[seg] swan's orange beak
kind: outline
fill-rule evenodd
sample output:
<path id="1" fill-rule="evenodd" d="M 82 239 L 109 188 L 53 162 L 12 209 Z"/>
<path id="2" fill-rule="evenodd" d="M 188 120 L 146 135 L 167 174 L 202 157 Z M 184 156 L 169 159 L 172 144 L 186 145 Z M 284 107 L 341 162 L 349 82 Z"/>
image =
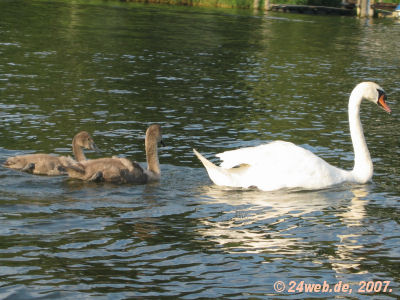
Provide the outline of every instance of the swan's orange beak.
<path id="1" fill-rule="evenodd" d="M 391 109 L 389 107 L 386 102 L 386 96 L 387 95 L 383 94 L 379 97 L 378 104 L 379 105 L 386 111 L 386 112 L 391 113 Z"/>

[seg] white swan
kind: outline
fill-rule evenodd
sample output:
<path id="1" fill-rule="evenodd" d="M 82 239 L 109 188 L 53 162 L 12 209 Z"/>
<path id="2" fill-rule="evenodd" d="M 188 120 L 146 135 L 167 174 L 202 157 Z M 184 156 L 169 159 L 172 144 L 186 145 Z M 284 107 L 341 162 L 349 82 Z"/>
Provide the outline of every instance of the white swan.
<path id="1" fill-rule="evenodd" d="M 193 148 L 195 153 L 205 167 L 211 179 L 216 185 L 247 188 L 254 186 L 265 191 L 279 190 L 285 188 L 297 188 L 310 190 L 319 189 L 346 182 L 358 183 L 362 184 L 367 182 L 372 178 L 373 170 L 373 164 L 365 140 L 359 113 L 362 100 L 365 99 L 375 103 L 382 107 L 386 112 L 391 113 L 390 109 L 386 103 L 386 94 L 380 86 L 372 82 L 362 82 L 355 87 L 350 95 L 348 107 L 349 123 L 355 158 L 354 167 L 351 171 L 343 170 L 333 166 L 311 152 L 290 142 L 276 141 L 267 144 L 224 152 L 216 155 L 223 161 L 219 167 L 205 158 Z"/>

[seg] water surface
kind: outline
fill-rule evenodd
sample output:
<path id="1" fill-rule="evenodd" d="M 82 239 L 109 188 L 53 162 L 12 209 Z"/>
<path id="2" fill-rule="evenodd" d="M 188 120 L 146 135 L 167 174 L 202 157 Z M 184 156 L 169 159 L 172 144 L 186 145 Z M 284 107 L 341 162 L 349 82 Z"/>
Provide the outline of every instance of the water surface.
<path id="1" fill-rule="evenodd" d="M 395 299 L 399 297 L 400 190 L 398 125 L 400 88 L 400 60 L 396 52 L 400 47 L 400 24 L 393 20 L 364 20 L 353 18 L 254 13 L 249 11 L 124 4 L 118 2 L 42 1 L 1 1 L 0 8 L 0 162 L 13 155 L 38 152 L 70 155 L 72 135 L 82 130 L 90 131 L 104 156 L 117 155 L 137 160 L 145 165 L 144 132 L 150 123 L 162 124 L 166 147 L 160 149 L 162 182 L 143 186 L 84 183 L 61 177 L 34 176 L 0 167 L 0 299 L 75 299 L 180 298 L 185 299 L 206 298 L 255 299 L 302 298 Z M 376 81 L 386 89 L 393 112 L 390 116 L 369 103 L 362 106 L 362 120 L 375 168 L 373 182 L 366 185 L 346 185 L 320 191 L 267 193 L 254 190 L 231 190 L 214 186 L 191 150 L 196 148 L 214 161 L 212 154 L 228 149 L 255 145 L 277 139 L 292 141 L 313 151 L 335 166 L 352 169 L 353 156 L 347 121 L 347 99 L 353 87 L 363 80 Z M 289 283 L 348 283 L 353 293 L 334 292 L 320 293 L 288 292 Z M 359 281 L 390 281 L 390 291 L 375 293 L 358 293 Z M 286 284 L 285 292 L 276 293 L 274 283 L 279 280 Z M 95 153 L 88 153 L 89 158 L 100 157 Z"/>

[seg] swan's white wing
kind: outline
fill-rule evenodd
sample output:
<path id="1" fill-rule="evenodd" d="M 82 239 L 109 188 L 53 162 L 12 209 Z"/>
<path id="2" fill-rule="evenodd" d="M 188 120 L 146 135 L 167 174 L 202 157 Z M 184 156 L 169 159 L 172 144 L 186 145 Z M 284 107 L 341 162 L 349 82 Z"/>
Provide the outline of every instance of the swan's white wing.
<path id="1" fill-rule="evenodd" d="M 216 155 L 223 162 L 219 165 L 224 168 L 232 168 L 238 166 L 242 164 L 253 165 L 260 163 L 260 161 L 266 162 L 266 160 L 275 159 L 274 157 L 276 154 L 280 154 L 285 155 L 285 153 L 296 152 L 299 148 L 302 150 L 306 150 L 289 142 L 279 141 L 275 141 L 273 142 L 253 147 L 249 147 L 232 150 L 223 152 Z"/>

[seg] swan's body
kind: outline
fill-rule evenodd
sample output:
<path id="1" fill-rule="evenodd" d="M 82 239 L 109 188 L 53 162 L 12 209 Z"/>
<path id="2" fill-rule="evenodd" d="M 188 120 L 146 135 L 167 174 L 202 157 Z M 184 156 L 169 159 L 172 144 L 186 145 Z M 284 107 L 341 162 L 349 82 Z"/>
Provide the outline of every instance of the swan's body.
<path id="1" fill-rule="evenodd" d="M 262 190 L 268 191 L 289 188 L 319 189 L 328 186 L 351 180 L 351 176 L 350 172 L 332 166 L 308 150 L 289 142 L 280 141 L 276 141 L 268 144 L 224 152 L 216 155 L 223 161 L 219 167 L 206 162 L 206 159 L 196 151 L 195 152 L 198 157 L 203 163 L 212 181 L 217 185 L 246 188 L 254 186 Z M 283 159 L 289 155 L 290 159 Z"/>
<path id="2" fill-rule="evenodd" d="M 361 101 L 366 99 L 378 104 L 390 113 L 390 109 L 385 102 L 386 96 L 382 88 L 371 82 L 364 82 L 357 85 L 352 92 L 349 101 L 349 122 L 355 157 L 355 162 L 353 170 L 349 171 L 341 169 L 331 165 L 308 150 L 288 142 L 277 141 L 254 147 L 243 148 L 224 152 L 216 155 L 222 160 L 221 166 L 216 166 L 195 150 L 193 150 L 205 167 L 212 181 L 217 185 L 246 188 L 254 186 L 262 190 L 269 191 L 286 188 L 319 189 L 346 182 L 350 182 L 364 184 L 372 178 L 373 170 L 373 164 L 365 140 L 359 114 Z"/>
<path id="3" fill-rule="evenodd" d="M 29 154 L 27 155 L 21 155 L 8 158 L 4 164 L 5 167 L 11 168 L 17 170 L 29 172 L 38 175 L 48 175 L 53 176 L 66 174 L 66 170 L 64 166 L 75 162 L 70 156 L 57 156 L 49 154 Z M 75 158 L 78 161 L 82 161 L 86 160 L 82 148 L 89 149 L 97 151 L 97 148 L 90 134 L 85 131 L 82 131 L 73 137 L 72 147 Z"/>
<path id="4" fill-rule="evenodd" d="M 158 149 L 157 143 L 162 142 L 161 137 L 161 127 L 158 125 L 151 125 L 146 132 L 145 145 L 148 168 L 145 170 L 137 163 L 124 158 L 113 157 L 109 158 L 105 158 L 83 161 L 66 167 L 69 177 L 79 179 L 86 181 L 101 181 L 117 183 L 133 183 L 142 184 L 160 180 L 160 176 L 161 174 L 157 151 Z"/>
<path id="5" fill-rule="evenodd" d="M 136 183 L 140 184 L 145 183 L 148 181 L 144 171 L 140 166 L 140 165 L 125 158 L 110 157 L 112 158 L 102 158 L 90 160 L 67 166 L 67 170 L 69 177 L 86 181 L 103 181 L 121 184 L 122 183 Z"/>

